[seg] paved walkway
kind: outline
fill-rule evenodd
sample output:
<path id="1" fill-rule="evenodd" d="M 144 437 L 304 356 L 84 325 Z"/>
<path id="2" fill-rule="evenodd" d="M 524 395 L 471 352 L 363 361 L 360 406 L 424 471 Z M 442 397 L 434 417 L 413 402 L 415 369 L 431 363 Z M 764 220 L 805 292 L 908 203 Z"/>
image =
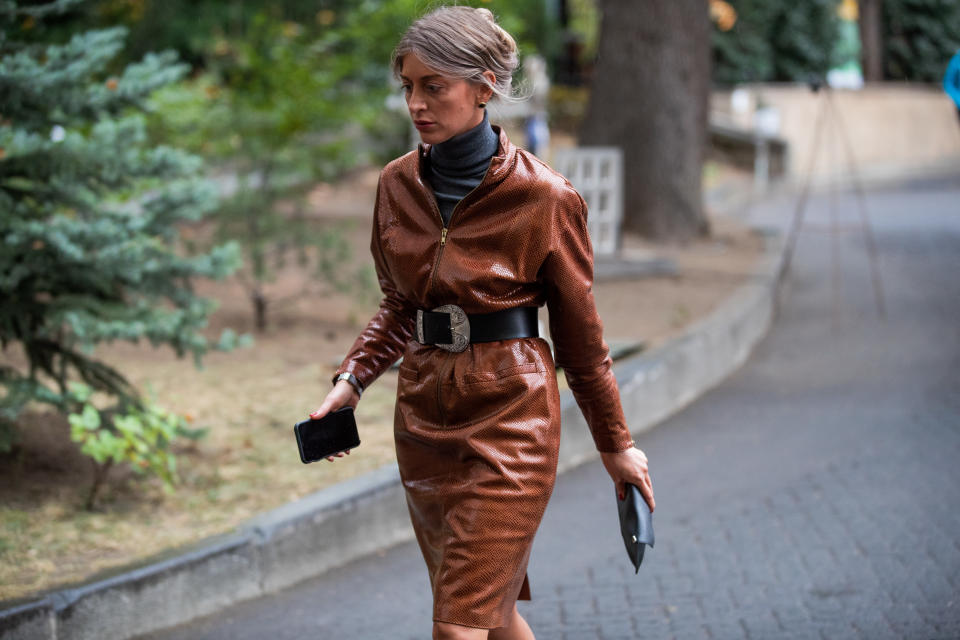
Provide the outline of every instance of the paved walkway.
<path id="1" fill-rule="evenodd" d="M 530 571 L 534 602 L 520 605 L 540 640 L 739 638 L 909 638 L 960 638 L 960 221 L 960 179 L 873 192 L 868 197 L 879 249 L 888 314 L 882 321 L 874 309 L 863 238 L 849 231 L 836 242 L 813 226 L 829 221 L 826 196 L 811 202 L 809 223 L 801 233 L 779 320 L 746 366 L 682 413 L 638 439 L 650 457 L 658 508 L 655 515 L 657 544 L 634 576 L 618 538 L 613 490 L 598 461 L 562 475 L 536 541 Z M 238 606 L 221 614 L 151 638 L 387 639 L 428 638 L 430 605 L 425 571 L 415 546 L 407 543 L 276 595 Z M 753 213 L 756 219 L 787 220 L 793 202 L 785 201 Z M 843 224 L 856 221 L 853 197 L 841 195 L 837 201 Z M 831 275 L 834 254 L 840 259 L 836 289 Z"/>

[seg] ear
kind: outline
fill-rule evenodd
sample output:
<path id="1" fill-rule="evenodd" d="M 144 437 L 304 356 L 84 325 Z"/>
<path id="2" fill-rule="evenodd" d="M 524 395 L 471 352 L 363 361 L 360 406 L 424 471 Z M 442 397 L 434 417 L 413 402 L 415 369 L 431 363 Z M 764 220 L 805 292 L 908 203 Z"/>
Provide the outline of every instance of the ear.
<path id="1" fill-rule="evenodd" d="M 477 94 L 479 99 L 484 102 L 489 102 L 494 92 L 485 85 L 479 85 Z M 496 77 L 494 73 L 486 69 L 482 74 L 491 84 L 496 84 Z"/>

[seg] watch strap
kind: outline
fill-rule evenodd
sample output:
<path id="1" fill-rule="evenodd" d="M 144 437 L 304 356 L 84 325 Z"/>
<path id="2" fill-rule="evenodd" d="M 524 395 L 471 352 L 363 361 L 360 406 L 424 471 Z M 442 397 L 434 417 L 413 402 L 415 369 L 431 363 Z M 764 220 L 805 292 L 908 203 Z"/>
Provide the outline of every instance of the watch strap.
<path id="1" fill-rule="evenodd" d="M 357 378 L 353 374 L 344 372 L 340 374 L 336 377 L 336 381 L 345 380 L 349 382 L 354 388 L 359 396 L 362 396 L 363 391 L 363 387 Z"/>

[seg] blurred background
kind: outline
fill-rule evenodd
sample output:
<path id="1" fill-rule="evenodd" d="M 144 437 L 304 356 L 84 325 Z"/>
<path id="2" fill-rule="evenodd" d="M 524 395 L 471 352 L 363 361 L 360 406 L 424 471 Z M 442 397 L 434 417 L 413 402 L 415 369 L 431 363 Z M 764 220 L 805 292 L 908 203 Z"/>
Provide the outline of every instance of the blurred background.
<path id="1" fill-rule="evenodd" d="M 255 514 L 392 461 L 393 373 L 366 393 L 359 414 L 364 444 L 346 463 L 301 468 L 289 428 L 322 401 L 334 369 L 379 302 L 379 293 L 368 254 L 370 219 L 379 169 L 418 141 L 388 63 L 391 50 L 408 24 L 437 4 L 418 0 L 10 0 L 0 3 L 0 585 L 0 599 L 19 598 L 227 530 Z M 737 274 L 759 254 L 758 242 L 713 215 L 779 184 L 838 179 L 838 165 L 816 160 L 812 134 L 820 105 L 816 87 L 832 91 L 843 129 L 866 176 L 956 161 L 958 154 L 958 110 L 942 86 L 948 63 L 960 47 L 960 3 L 948 0 L 683 0 L 639 3 L 608 0 L 481 0 L 458 3 L 487 7 L 517 40 L 523 63 L 515 80 L 528 100 L 492 106 L 491 121 L 504 127 L 512 141 L 551 162 L 557 150 L 608 144 L 623 150 L 622 252 L 671 258 L 682 269 L 722 245 Z M 740 280 L 712 272 L 698 291 L 680 290 L 677 280 L 652 277 L 597 289 L 609 333 L 654 345 L 696 320 Z M 644 286 L 681 296 L 667 305 L 625 309 L 612 301 L 643 297 Z"/>

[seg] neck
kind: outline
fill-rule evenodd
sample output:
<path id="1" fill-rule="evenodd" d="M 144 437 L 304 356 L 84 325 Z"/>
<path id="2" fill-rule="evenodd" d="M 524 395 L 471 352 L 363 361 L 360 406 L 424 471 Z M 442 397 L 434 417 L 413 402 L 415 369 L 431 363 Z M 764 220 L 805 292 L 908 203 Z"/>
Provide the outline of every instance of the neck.
<path id="1" fill-rule="evenodd" d="M 427 153 L 424 164 L 426 177 L 432 188 L 445 226 L 448 224 L 454 208 L 461 199 L 481 183 L 490 165 L 492 157 L 499 151 L 499 135 L 490 126 L 488 117 L 484 114 L 483 120 L 476 126 L 443 142 L 431 146 Z"/>
<path id="2" fill-rule="evenodd" d="M 481 121 L 469 129 L 433 146 L 430 151 L 431 162 L 438 167 L 445 167 L 456 169 L 486 161 L 497 152 L 499 140 L 497 135 L 490 126 L 488 114 L 484 108 Z"/>

